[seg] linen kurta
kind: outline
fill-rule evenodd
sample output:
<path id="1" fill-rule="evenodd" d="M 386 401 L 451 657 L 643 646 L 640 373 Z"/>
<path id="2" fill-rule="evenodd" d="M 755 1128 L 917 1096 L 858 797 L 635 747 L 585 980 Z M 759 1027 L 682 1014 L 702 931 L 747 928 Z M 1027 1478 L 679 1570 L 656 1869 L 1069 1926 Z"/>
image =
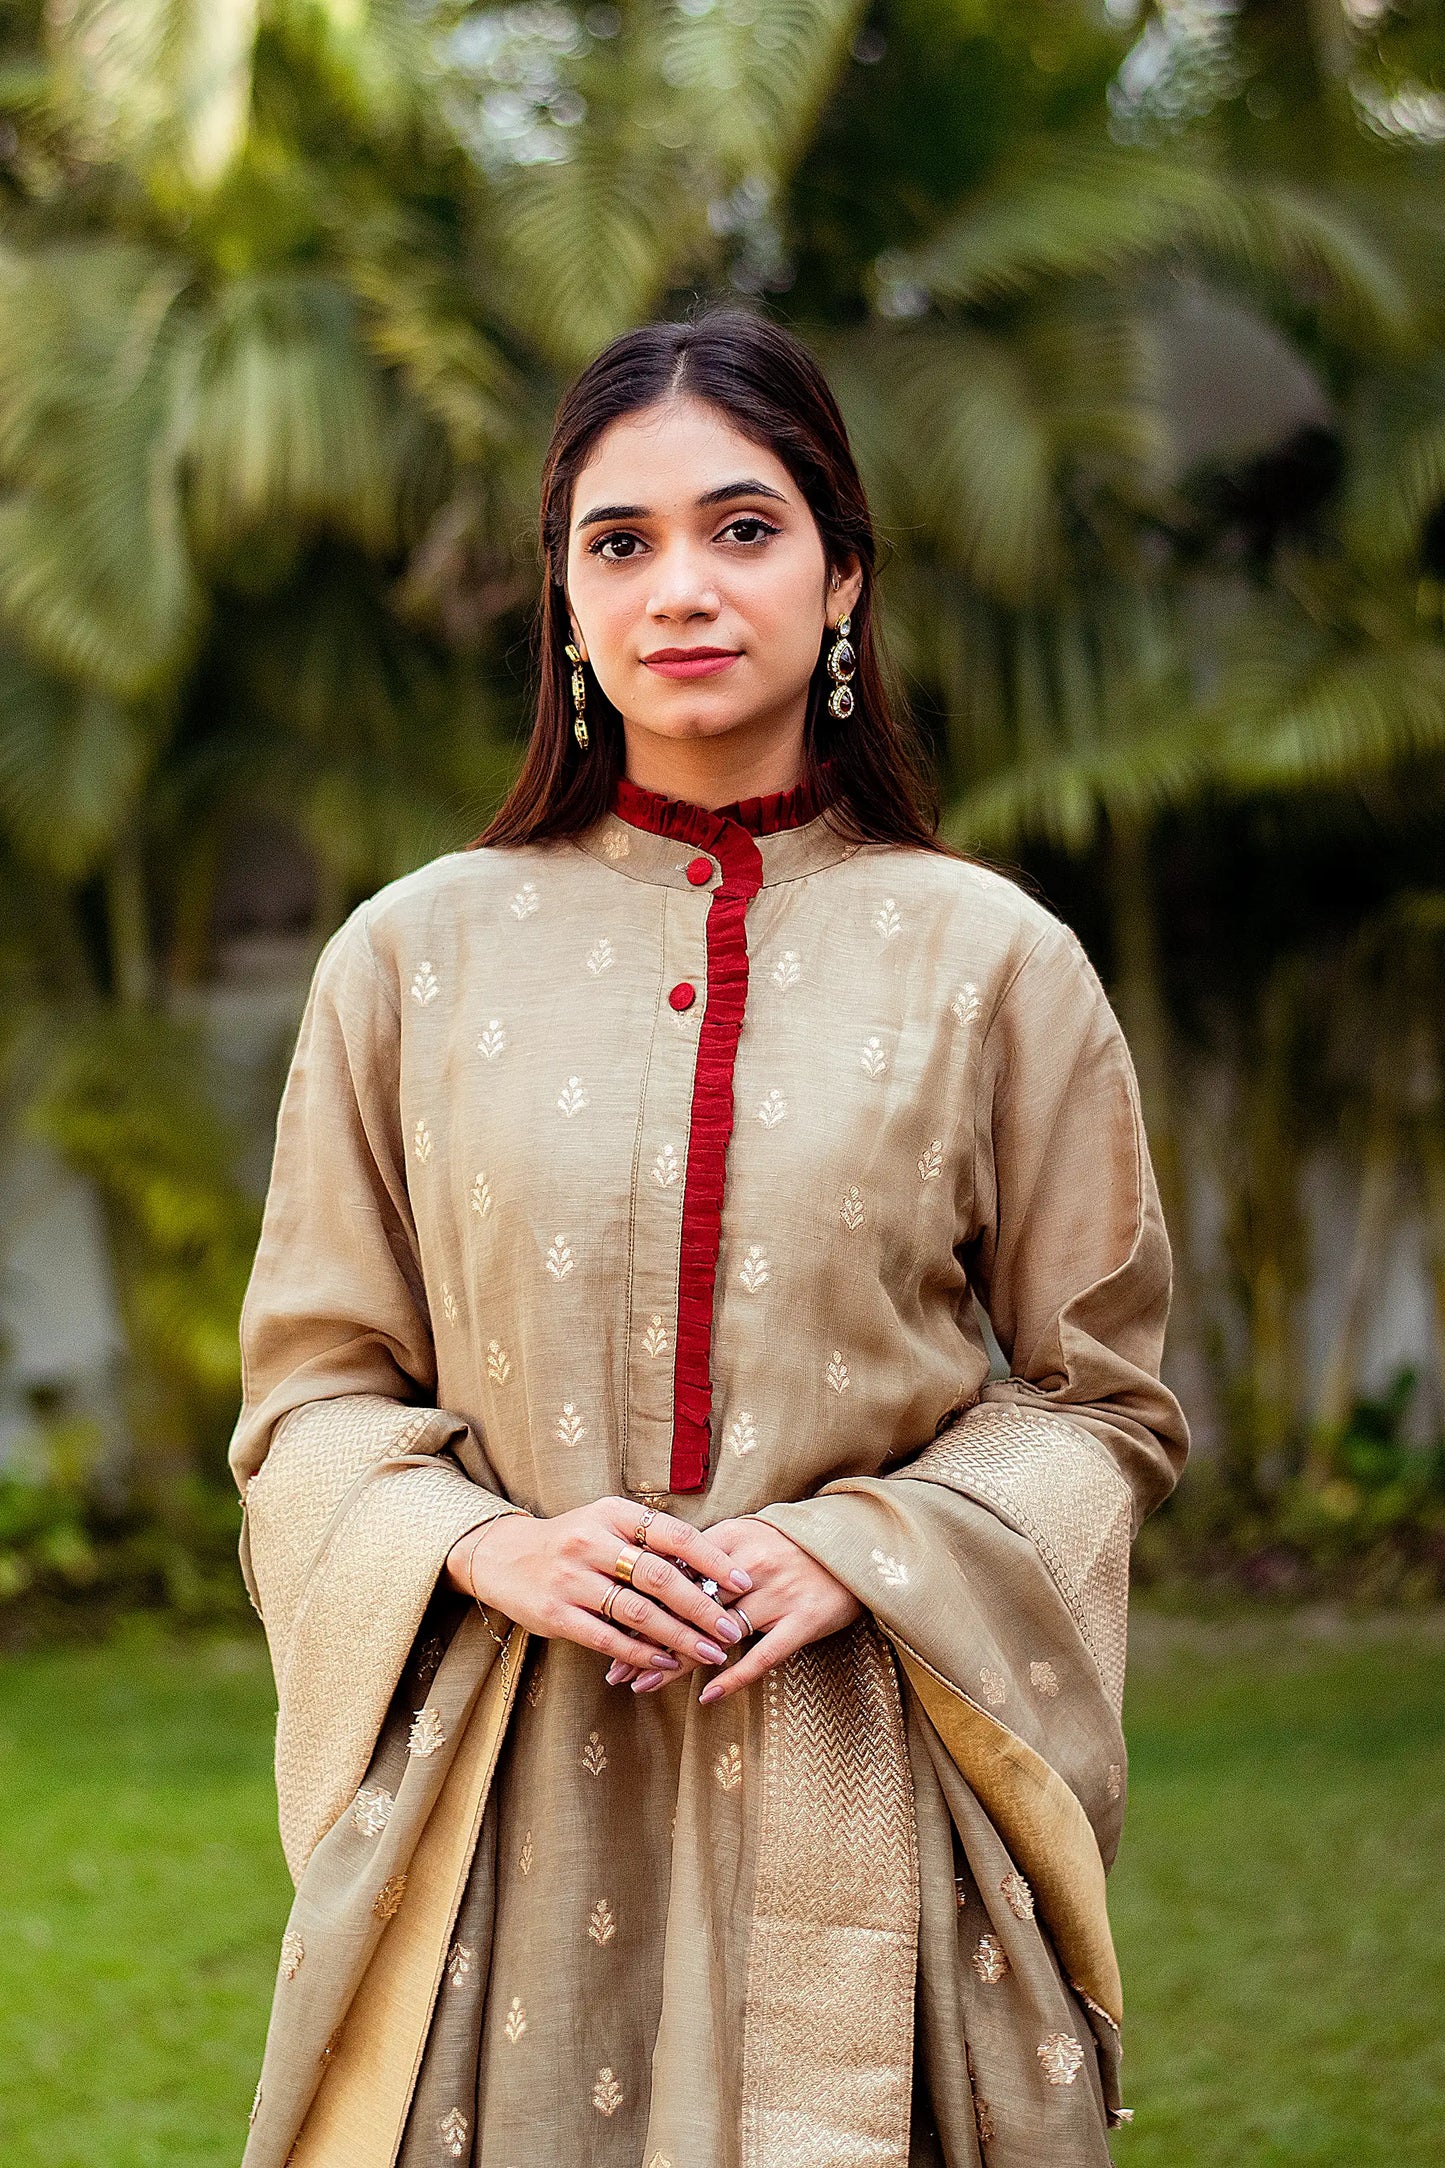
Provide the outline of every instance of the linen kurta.
<path id="1" fill-rule="evenodd" d="M 246 1495 L 246 1564 L 278 1668 L 281 1832 L 297 1883 L 247 2164 L 332 2162 L 469 2160 L 477 2168 L 839 2168 L 850 2162 L 1104 2163 L 1117 2096 L 1118 1984 L 1101 1897 L 1122 1814 L 1124 1751 L 1118 1724 L 1129 1538 L 1183 1460 L 1184 1424 L 1159 1375 L 1170 1267 L 1126 1048 L 1075 937 L 1008 879 L 939 854 L 850 843 L 799 794 L 710 814 L 622 784 L 615 813 L 574 842 L 449 854 L 384 890 L 346 922 L 320 959 L 281 1112 L 266 1219 L 243 1318 L 245 1396 L 232 1461 Z M 450 1544 L 497 1511 L 554 1515 L 610 1493 L 659 1503 L 699 1524 L 762 1513 L 855 1592 L 864 1616 L 728 1703 L 702 1708 L 695 1677 L 641 1698 L 606 1686 L 598 1656 L 526 1637 L 438 1588 Z M 407 2024 L 416 2034 L 387 2109 L 343 2127 L 345 2094 Z M 385 1966 L 409 1933 L 420 1987 L 393 2023 Z M 1008 1366 L 994 1375 L 979 1307 Z"/>

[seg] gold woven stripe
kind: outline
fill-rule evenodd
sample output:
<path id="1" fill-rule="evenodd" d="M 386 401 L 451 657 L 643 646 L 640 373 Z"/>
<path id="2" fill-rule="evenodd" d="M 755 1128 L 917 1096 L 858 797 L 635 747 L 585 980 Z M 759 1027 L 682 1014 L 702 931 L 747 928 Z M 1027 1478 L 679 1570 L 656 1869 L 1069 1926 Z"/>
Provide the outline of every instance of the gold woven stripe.
<path id="1" fill-rule="evenodd" d="M 744 2168 L 856 2168 L 905 2160 L 908 2152 L 919 1882 L 912 1791 L 903 1716 L 892 1657 L 869 1617 L 845 1631 L 801 1651 L 769 1675 L 766 1690 L 758 1865 L 749 1956 L 744 2043 Z"/>

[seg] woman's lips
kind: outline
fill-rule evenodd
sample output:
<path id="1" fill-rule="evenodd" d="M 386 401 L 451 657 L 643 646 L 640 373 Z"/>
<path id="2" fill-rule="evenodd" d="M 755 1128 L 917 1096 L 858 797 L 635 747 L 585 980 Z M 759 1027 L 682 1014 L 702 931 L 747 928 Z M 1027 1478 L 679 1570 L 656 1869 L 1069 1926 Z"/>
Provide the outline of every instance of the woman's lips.
<path id="1" fill-rule="evenodd" d="M 684 650 L 673 649 L 658 651 L 643 658 L 646 666 L 657 674 L 674 679 L 694 679 L 714 674 L 726 668 L 738 659 L 738 652 L 709 649 Z"/>

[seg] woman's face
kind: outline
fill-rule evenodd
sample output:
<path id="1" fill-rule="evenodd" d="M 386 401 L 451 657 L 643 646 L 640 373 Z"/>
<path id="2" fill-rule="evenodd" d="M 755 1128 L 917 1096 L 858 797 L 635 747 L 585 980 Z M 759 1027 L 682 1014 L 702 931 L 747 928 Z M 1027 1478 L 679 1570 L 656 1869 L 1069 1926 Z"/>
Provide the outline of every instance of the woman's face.
<path id="1" fill-rule="evenodd" d="M 602 434 L 577 478 L 571 512 L 566 580 L 574 636 L 603 690 L 634 732 L 671 740 L 723 738 L 763 746 L 803 730 L 808 688 L 825 629 L 857 604 L 859 571 L 833 582 L 812 512 L 779 458 L 739 432 L 719 409 L 689 395 L 668 399 L 615 422 Z"/>

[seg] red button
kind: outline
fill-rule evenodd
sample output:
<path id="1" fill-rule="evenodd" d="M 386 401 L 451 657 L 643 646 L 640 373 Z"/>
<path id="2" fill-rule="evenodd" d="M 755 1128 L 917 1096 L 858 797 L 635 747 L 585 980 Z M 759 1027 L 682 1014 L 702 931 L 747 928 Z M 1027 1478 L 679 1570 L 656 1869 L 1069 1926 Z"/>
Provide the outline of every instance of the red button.
<path id="1" fill-rule="evenodd" d="M 692 885 L 701 887 L 712 879 L 714 868 L 711 860 L 704 856 L 697 856 L 688 863 L 686 869 L 686 877 Z"/>
<path id="2" fill-rule="evenodd" d="M 696 1000 L 696 988 L 689 982 L 684 981 L 678 983 L 671 989 L 668 997 L 670 1005 L 674 1010 L 681 1012 L 690 1008 Z"/>

